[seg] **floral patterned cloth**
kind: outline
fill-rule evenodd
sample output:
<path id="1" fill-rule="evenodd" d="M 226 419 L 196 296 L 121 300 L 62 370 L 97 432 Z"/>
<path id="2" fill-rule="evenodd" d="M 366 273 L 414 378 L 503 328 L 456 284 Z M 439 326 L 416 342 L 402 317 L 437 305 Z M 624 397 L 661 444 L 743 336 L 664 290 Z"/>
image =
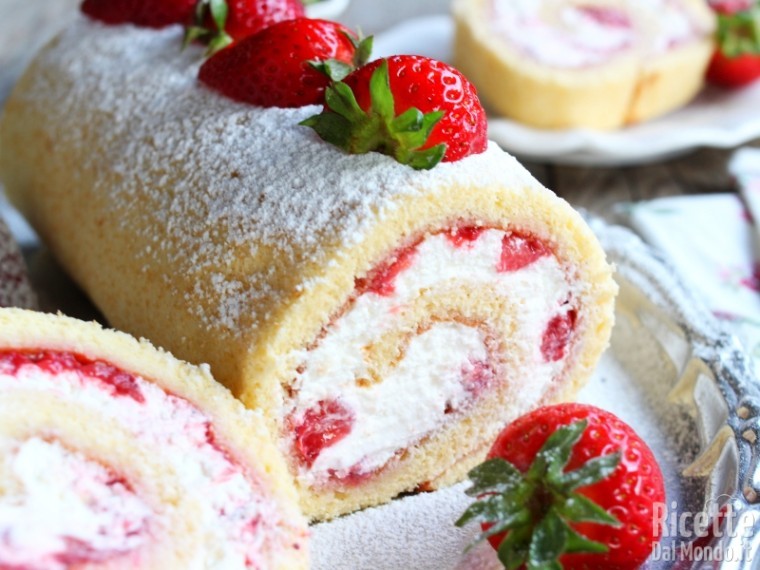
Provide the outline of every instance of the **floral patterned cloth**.
<path id="1" fill-rule="evenodd" d="M 706 302 L 716 316 L 730 322 L 734 329 L 756 361 L 756 370 L 760 370 L 760 224 L 760 195 L 760 149 L 745 149 L 736 151 L 728 167 L 740 190 L 739 194 L 721 194 L 664 198 L 626 206 L 623 213 L 628 222 L 643 238 L 666 254 L 675 268 Z"/>

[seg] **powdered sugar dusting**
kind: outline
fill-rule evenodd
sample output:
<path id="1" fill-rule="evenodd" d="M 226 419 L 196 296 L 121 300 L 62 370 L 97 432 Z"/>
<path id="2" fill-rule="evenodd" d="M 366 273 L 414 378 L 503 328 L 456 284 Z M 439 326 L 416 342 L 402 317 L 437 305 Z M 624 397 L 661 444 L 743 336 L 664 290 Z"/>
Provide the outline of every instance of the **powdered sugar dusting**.
<path id="1" fill-rule="evenodd" d="M 474 524 L 458 530 L 453 523 L 463 513 L 471 500 L 463 493 L 468 483 L 462 483 L 450 488 L 435 492 L 407 497 L 381 507 L 368 510 L 313 527 L 313 568 L 317 570 L 343 570 L 365 568 L 376 570 L 396 570 L 400 568 L 419 570 L 496 570 L 502 567 L 488 544 L 481 544 L 466 555 L 462 553 L 478 532 Z"/>
<path id="2" fill-rule="evenodd" d="M 82 167 L 95 173 L 96 193 L 105 194 L 124 212 L 139 206 L 146 219 L 138 233 L 131 229 L 129 240 L 138 240 L 142 270 L 161 272 L 162 259 L 170 252 L 183 251 L 179 269 L 192 274 L 198 285 L 191 291 L 178 291 L 190 306 L 198 307 L 198 316 L 208 327 L 237 330 L 244 315 L 253 321 L 263 318 L 256 309 L 306 285 L 291 277 L 289 291 L 273 290 L 269 283 L 284 282 L 279 267 L 256 267 L 244 281 L 234 275 L 236 265 L 262 248 L 289 267 L 329 263 L 338 248 L 363 241 L 366 231 L 411 195 L 435 194 L 443 181 L 469 187 L 498 183 L 519 187 L 537 184 L 516 161 L 493 145 L 485 153 L 420 173 L 377 153 L 351 157 L 322 141 L 299 121 L 321 110 L 314 106 L 297 109 L 263 109 L 230 101 L 200 84 L 196 78 L 203 52 L 197 45 L 181 51 L 182 32 L 177 26 L 157 31 L 124 26 L 108 27 L 79 18 L 37 62 L 51 73 L 36 73 L 28 90 L 50 117 L 50 139 L 66 145 L 99 144 L 99 163 L 82 155 Z M 163 276 L 171 287 L 171 275 Z"/>

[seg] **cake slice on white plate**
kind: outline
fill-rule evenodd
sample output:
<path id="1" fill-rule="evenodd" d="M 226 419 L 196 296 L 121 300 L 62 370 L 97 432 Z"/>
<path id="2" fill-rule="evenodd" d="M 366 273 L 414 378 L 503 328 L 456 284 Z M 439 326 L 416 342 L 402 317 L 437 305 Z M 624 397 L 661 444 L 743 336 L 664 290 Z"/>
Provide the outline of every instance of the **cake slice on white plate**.
<path id="1" fill-rule="evenodd" d="M 688 103 L 703 85 L 704 73 L 713 49 L 714 16 L 703 0 L 454 0 L 453 12 L 456 23 L 454 51 L 455 63 L 475 84 L 488 107 L 505 116 L 534 127 L 553 129 L 573 128 L 612 129 L 654 118 Z"/>

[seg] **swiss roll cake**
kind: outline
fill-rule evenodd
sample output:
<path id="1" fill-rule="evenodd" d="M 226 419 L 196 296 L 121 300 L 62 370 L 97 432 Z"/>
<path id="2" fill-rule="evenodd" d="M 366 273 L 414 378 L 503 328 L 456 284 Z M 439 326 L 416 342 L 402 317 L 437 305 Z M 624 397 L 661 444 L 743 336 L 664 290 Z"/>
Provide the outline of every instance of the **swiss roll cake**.
<path id="1" fill-rule="evenodd" d="M 580 215 L 535 180 L 516 160 L 491 143 L 484 152 L 418 171 L 377 152 L 352 156 L 326 143 L 299 122 L 322 110 L 317 106 L 266 109 L 228 99 L 197 81 L 203 48 L 192 45 L 181 51 L 182 29 L 146 30 L 127 25 L 106 27 L 80 18 L 38 56 L 9 99 L 0 128 L 0 173 L 10 195 L 61 262 L 113 326 L 147 338 L 186 360 L 209 363 L 213 374 L 250 408 L 261 410 L 296 485 L 304 512 L 310 519 L 323 519 L 387 501 L 402 492 L 434 488 L 456 481 L 482 458 L 503 424 L 537 405 L 572 397 L 589 376 L 609 338 L 616 287 L 601 247 Z"/>
<path id="2" fill-rule="evenodd" d="M 246 409 L 203 369 L 183 363 L 143 341 L 75 319 L 15 309 L 0 309 L 0 556 L 1 568 L 104 568 L 291 569 L 308 567 L 308 532 L 282 458 L 270 440 L 261 415 Z"/>
<path id="3" fill-rule="evenodd" d="M 498 113 L 534 127 L 554 129 L 580 127 L 599 129 L 613 129 L 656 117 L 688 103 L 703 85 L 704 72 L 713 50 L 714 16 L 703 0 L 454 0 L 453 7 L 456 29 L 454 48 L 456 64 L 477 86 L 486 105 Z"/>

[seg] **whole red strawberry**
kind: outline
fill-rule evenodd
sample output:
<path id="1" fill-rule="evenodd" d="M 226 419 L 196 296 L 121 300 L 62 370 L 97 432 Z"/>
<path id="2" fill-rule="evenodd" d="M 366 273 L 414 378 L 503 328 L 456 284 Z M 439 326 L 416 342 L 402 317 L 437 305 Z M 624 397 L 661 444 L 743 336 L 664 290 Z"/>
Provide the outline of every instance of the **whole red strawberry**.
<path id="1" fill-rule="evenodd" d="M 466 493 L 479 498 L 456 523 L 461 526 L 472 520 L 480 522 L 485 532 L 480 538 L 487 538 L 498 552 L 499 558 L 507 568 L 563 568 L 567 570 L 621 570 L 638 568 L 648 557 L 661 534 L 661 521 L 655 519 L 655 504 L 665 502 L 663 478 L 652 452 L 631 427 L 612 414 L 593 406 L 577 404 L 560 404 L 540 408 L 518 419 L 503 430 L 489 452 L 489 460 L 469 473 L 473 486 Z"/>
<path id="2" fill-rule="evenodd" d="M 129 23 L 144 27 L 159 28 L 174 24 L 185 24 L 191 21 L 197 0 L 84 0 L 81 6 L 81 11 L 94 19 L 113 25 Z"/>
<path id="3" fill-rule="evenodd" d="M 469 155 L 483 152 L 487 145 L 486 115 L 479 101 L 474 86 L 458 71 L 445 63 L 421 56 L 399 55 L 375 61 L 360 68 L 346 77 L 343 82 L 332 85 L 326 92 L 325 109 L 322 114 L 309 118 L 303 124 L 312 127 L 323 139 L 351 153 L 358 154 L 375 151 L 391 155 L 398 161 L 418 169 L 430 169 L 440 161 L 457 161 Z"/>
<path id="4" fill-rule="evenodd" d="M 331 79 L 344 77 L 353 67 L 368 57 L 371 41 L 359 42 L 354 33 L 338 23 L 322 20 L 300 18 L 275 24 L 258 33 L 228 47 L 210 57 L 200 69 L 199 76 L 201 81 L 233 99 L 265 107 L 298 107 L 322 102 L 325 90 Z"/>
<path id="5" fill-rule="evenodd" d="M 213 53 L 232 43 L 253 35 L 273 24 L 306 16 L 301 0 L 197 0 L 195 24 L 187 30 L 187 41 L 198 39 L 205 41 L 209 46 L 209 51 Z"/>
<path id="6" fill-rule="evenodd" d="M 749 84 L 760 78 L 760 3 L 756 0 L 723 0 L 710 3 L 718 16 L 717 45 L 708 67 L 706 77 L 710 83 L 724 87 L 734 88 Z"/>

